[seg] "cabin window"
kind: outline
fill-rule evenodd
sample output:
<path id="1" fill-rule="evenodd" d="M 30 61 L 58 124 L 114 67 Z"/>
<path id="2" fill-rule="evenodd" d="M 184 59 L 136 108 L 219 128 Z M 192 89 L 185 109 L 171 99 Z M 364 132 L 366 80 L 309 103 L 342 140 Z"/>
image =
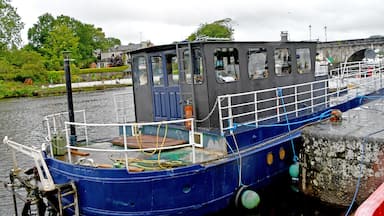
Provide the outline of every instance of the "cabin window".
<path id="1" fill-rule="evenodd" d="M 233 82 L 238 80 L 239 78 L 239 63 L 238 52 L 236 48 L 218 48 L 215 50 L 214 57 L 214 63 L 216 75 L 216 78 L 217 82 L 222 83 Z"/>
<path id="2" fill-rule="evenodd" d="M 148 74 L 146 58 L 143 56 L 138 56 L 140 57 L 135 57 L 133 60 L 135 71 L 135 80 L 140 86 L 147 85 L 148 83 Z"/>
<path id="3" fill-rule="evenodd" d="M 179 72 L 178 67 L 177 58 L 175 54 L 167 54 L 166 57 L 166 68 L 167 72 L 168 84 L 170 86 L 174 86 L 179 84 Z"/>
<path id="4" fill-rule="evenodd" d="M 203 64 L 202 57 L 200 49 L 194 49 L 193 51 L 194 57 L 193 55 L 194 75 L 194 84 L 202 84 L 204 80 L 203 77 Z"/>
<path id="5" fill-rule="evenodd" d="M 297 67 L 298 73 L 302 74 L 305 73 L 309 73 L 311 70 L 311 64 L 310 53 L 310 49 L 308 48 L 298 48 L 300 49 L 296 49 L 296 51 Z"/>
<path id="6" fill-rule="evenodd" d="M 264 48 L 252 48 L 248 50 L 248 70 L 249 78 L 252 79 L 260 79 L 267 78 L 268 76 L 268 69 L 267 54 L 267 50 Z"/>
<path id="7" fill-rule="evenodd" d="M 183 79 L 185 80 L 187 84 L 192 84 L 192 74 L 190 68 L 190 57 L 189 50 L 185 50 L 182 54 L 183 64 L 183 69 L 185 78 Z"/>
<path id="8" fill-rule="evenodd" d="M 290 74 L 292 71 L 291 58 L 291 54 L 289 49 L 287 48 L 277 48 L 279 49 L 275 49 L 274 55 L 275 65 L 275 71 L 276 75 L 280 76 L 284 76 Z"/>
<path id="9" fill-rule="evenodd" d="M 156 86 L 164 86 L 163 68 L 162 67 L 162 60 L 161 56 L 152 56 L 151 58 L 151 62 L 153 78 L 153 85 Z"/>

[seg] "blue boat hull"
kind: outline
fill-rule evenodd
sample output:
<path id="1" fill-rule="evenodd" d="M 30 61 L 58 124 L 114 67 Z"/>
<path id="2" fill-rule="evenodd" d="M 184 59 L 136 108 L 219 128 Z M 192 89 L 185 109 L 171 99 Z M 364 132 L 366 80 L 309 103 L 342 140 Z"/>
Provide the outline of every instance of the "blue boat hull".
<path id="1" fill-rule="evenodd" d="M 78 190 L 80 211 L 81 215 L 107 215 L 111 216 L 132 215 L 203 215 L 219 211 L 233 203 L 237 191 L 242 184 L 256 190 L 269 184 L 278 177 L 287 175 L 289 167 L 292 163 L 293 153 L 290 139 L 300 136 L 300 131 L 285 137 L 280 137 L 267 144 L 259 143 L 258 139 L 252 139 L 250 134 L 263 134 L 262 140 L 274 139 L 281 131 L 270 128 L 259 128 L 245 131 L 235 134 L 241 150 L 240 158 L 236 151 L 221 159 L 210 162 L 171 169 L 158 171 L 129 172 L 124 168 L 114 168 L 110 169 L 89 167 L 70 164 L 56 159 L 47 158 L 46 161 L 55 183 L 65 183 L 69 181 L 74 181 Z M 332 108 L 337 108 L 341 110 L 346 110 L 358 106 L 363 102 L 359 97 L 350 101 Z M 267 158 L 268 153 L 273 155 L 273 162 L 268 165 Z M 323 111 L 304 117 L 309 119 L 319 114 Z M 279 155 L 282 148 L 286 152 L 283 158 Z M 232 136 L 228 136 L 229 145 L 233 145 Z M 303 124 L 296 124 L 292 129 L 299 128 Z M 299 118 L 292 121 L 299 121 L 304 118 Z"/>
<path id="2" fill-rule="evenodd" d="M 149 171 L 136 173 L 128 172 L 124 169 L 110 169 L 96 168 L 73 165 L 54 159 L 47 159 L 47 164 L 56 183 L 63 183 L 73 180 L 76 184 L 79 196 L 80 213 L 84 215 L 181 215 L 202 215 L 220 210 L 230 205 L 239 186 L 239 159 L 235 154 L 214 162 L 200 165 L 195 165 L 162 171 Z M 258 148 L 242 153 L 241 183 L 256 189 L 268 184 L 274 178 L 286 172 L 291 162 L 290 142 L 272 144 L 267 147 Z M 282 146 L 287 151 L 286 156 L 283 160 L 279 160 L 279 151 Z M 271 152 L 274 156 L 274 161 L 271 165 L 267 164 L 266 155 Z"/>

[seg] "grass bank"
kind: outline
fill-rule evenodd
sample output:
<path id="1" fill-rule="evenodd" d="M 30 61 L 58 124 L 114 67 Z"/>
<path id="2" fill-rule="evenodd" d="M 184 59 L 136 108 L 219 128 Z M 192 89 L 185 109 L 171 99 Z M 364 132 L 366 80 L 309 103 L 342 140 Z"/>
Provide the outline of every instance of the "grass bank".
<path id="1" fill-rule="evenodd" d="M 23 97 L 40 97 L 60 95 L 66 94 L 66 87 L 44 88 L 41 87 L 41 85 L 27 85 L 22 83 L 16 82 L 0 82 L 0 99 L 8 98 Z M 72 92 L 78 92 L 91 91 L 104 90 L 112 88 L 117 88 L 130 86 L 126 84 L 115 84 L 113 85 L 106 85 L 86 87 L 72 88 Z"/>
<path id="2" fill-rule="evenodd" d="M 65 87 L 45 88 L 41 86 L 48 86 L 48 84 L 60 84 L 65 83 L 64 71 L 49 71 L 38 77 L 37 78 L 27 73 L 2 73 L 0 77 L 0 99 L 5 98 L 23 97 L 42 96 L 61 95 L 66 93 Z M 121 66 L 123 67 L 83 69 L 71 69 L 71 74 L 72 82 L 83 82 L 107 80 L 120 79 L 130 76 L 129 67 L 125 66 Z M 102 90 L 110 88 L 115 88 L 129 86 L 126 84 L 116 84 L 112 85 L 107 85 L 76 88 L 72 88 L 73 92 Z M 32 79 L 32 82 L 26 83 L 24 82 L 28 79 Z"/>

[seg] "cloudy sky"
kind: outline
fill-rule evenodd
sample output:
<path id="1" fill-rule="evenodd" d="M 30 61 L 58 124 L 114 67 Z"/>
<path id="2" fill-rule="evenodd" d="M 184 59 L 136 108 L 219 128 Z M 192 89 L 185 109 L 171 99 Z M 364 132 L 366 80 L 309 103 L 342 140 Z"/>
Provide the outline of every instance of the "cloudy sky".
<path id="1" fill-rule="evenodd" d="M 15 7 L 25 25 L 22 35 L 23 41 L 27 42 L 27 30 L 37 22 L 39 16 L 47 12 L 55 16 L 64 15 L 72 17 L 84 23 L 92 24 L 96 27 L 101 27 L 105 33 L 107 37 L 114 37 L 120 39 L 123 44 L 136 43 L 142 40 L 149 40 L 156 44 L 164 44 L 182 40 L 196 30 L 200 24 L 226 18 L 232 18 L 235 40 L 246 41 L 271 41 L 280 39 L 280 31 L 289 31 L 289 40 L 300 40 L 317 39 L 324 41 L 364 38 L 374 35 L 384 35 L 384 5 L 382 0 L 265 0 L 150 0 L 133 1 L 129 0 L 11 0 L 11 5 Z"/>

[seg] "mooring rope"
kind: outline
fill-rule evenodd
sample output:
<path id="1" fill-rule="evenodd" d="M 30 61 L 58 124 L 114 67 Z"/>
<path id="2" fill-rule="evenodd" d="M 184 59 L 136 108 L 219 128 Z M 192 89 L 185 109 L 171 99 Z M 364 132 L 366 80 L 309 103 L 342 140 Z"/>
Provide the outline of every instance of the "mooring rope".
<path id="1" fill-rule="evenodd" d="M 348 216 L 350 213 L 352 209 L 354 203 L 355 203 L 361 182 L 361 178 L 363 174 L 362 167 L 362 166 L 364 159 L 365 149 L 365 145 L 367 141 L 368 137 L 379 133 L 384 132 L 384 127 L 383 129 L 373 132 L 369 134 L 362 138 L 361 147 L 361 157 L 359 163 L 359 173 L 358 180 L 356 184 L 354 195 L 347 211 L 345 215 L 346 216 Z M 384 112 L 382 111 L 374 109 L 371 110 L 377 111 Z M 369 109 L 368 107 L 367 109 Z"/>
<path id="2" fill-rule="evenodd" d="M 287 124 L 288 131 L 290 134 L 291 130 L 290 125 L 286 108 L 284 101 L 283 93 L 281 88 L 279 88 L 277 89 L 278 97 L 280 98 L 282 105 L 284 113 L 284 114 Z M 294 145 L 293 138 L 290 138 L 291 146 L 293 154 L 293 161 L 296 162 L 298 161 L 298 157 L 297 157 Z"/>

